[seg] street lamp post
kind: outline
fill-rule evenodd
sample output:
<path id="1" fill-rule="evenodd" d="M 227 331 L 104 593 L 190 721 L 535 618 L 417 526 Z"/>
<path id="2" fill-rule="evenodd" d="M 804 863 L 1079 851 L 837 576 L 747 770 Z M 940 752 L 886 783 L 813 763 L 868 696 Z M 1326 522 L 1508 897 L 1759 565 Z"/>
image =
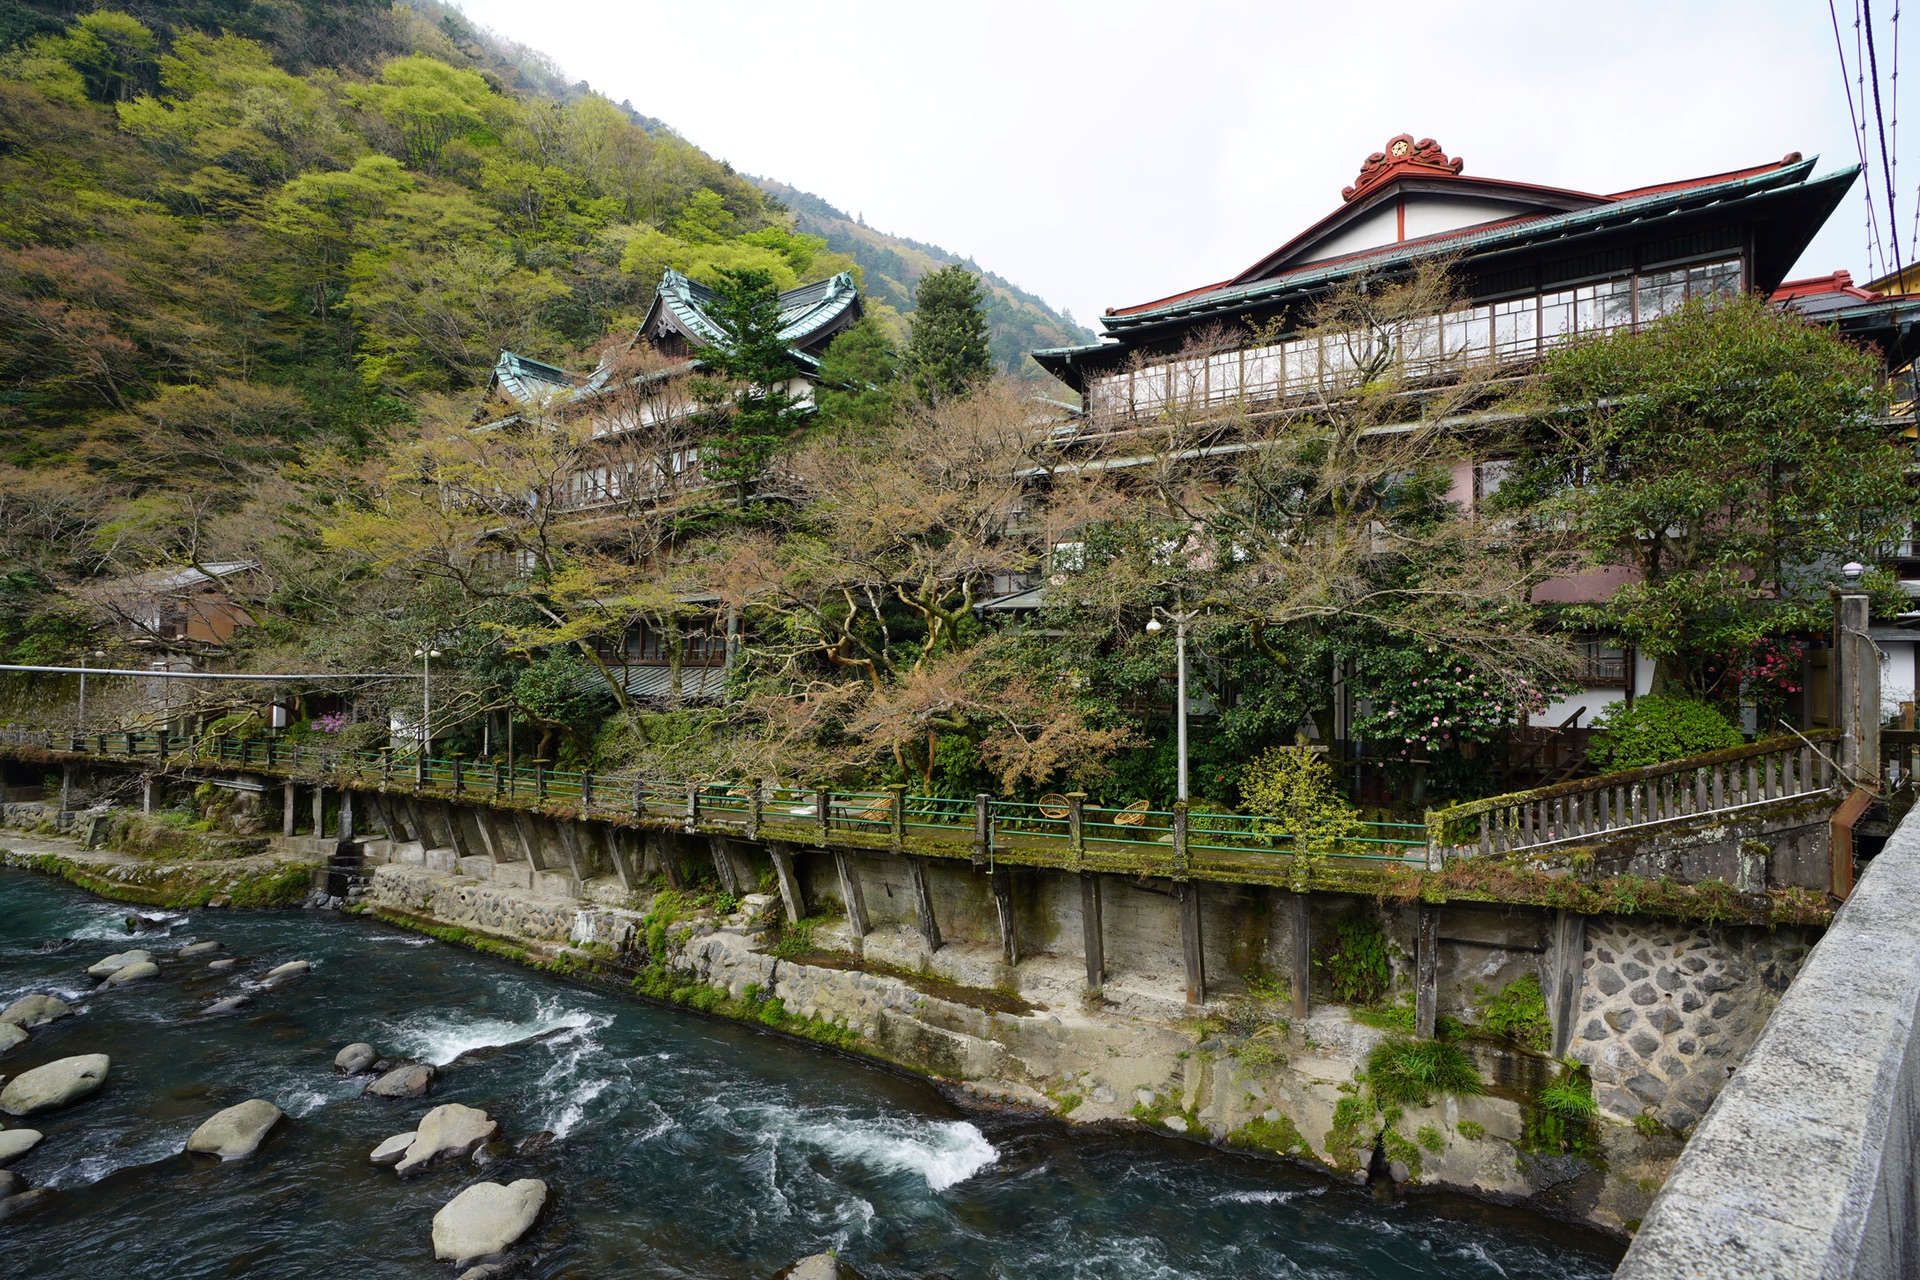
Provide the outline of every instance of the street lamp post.
<path id="1" fill-rule="evenodd" d="M 431 691 L 430 686 L 430 662 L 433 657 L 441 656 L 441 651 L 427 646 L 415 650 L 414 655 L 422 660 L 423 668 L 423 707 L 418 758 L 422 768 L 430 748 Z"/>
<path id="2" fill-rule="evenodd" d="M 1146 632 L 1156 634 L 1163 630 L 1162 617 L 1175 623 L 1177 678 L 1176 727 L 1177 747 L 1177 799 L 1184 804 L 1190 799 L 1189 785 L 1188 716 L 1187 625 L 1197 616 L 1197 611 L 1183 610 L 1165 610 L 1155 605 L 1154 616 L 1146 625 Z"/>
<path id="3" fill-rule="evenodd" d="M 80 669 L 77 714 L 77 733 L 84 737 L 86 729 L 86 665 L 88 657 L 101 658 L 106 656 L 104 650 L 86 651 L 82 650 L 79 660 Z"/>

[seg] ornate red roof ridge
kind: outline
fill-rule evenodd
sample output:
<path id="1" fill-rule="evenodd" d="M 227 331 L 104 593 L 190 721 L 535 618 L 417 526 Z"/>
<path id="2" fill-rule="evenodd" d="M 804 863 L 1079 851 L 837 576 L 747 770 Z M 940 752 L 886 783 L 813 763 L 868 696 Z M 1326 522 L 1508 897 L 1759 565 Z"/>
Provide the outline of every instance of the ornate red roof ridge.
<path id="1" fill-rule="evenodd" d="M 1393 178 L 1412 174 L 1434 177 L 1457 177 L 1464 166 L 1460 157 L 1449 158 L 1434 139 L 1429 138 L 1416 141 L 1411 134 L 1404 133 L 1389 140 L 1382 151 L 1372 153 L 1362 164 L 1356 182 L 1343 190 L 1343 199 L 1349 202 Z"/>

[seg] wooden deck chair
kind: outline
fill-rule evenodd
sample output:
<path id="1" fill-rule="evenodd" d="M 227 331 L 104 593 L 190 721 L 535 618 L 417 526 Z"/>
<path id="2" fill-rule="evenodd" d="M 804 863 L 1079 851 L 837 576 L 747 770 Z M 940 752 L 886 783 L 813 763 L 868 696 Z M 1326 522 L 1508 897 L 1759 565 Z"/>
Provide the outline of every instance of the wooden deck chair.
<path id="1" fill-rule="evenodd" d="M 1114 823 L 1118 826 L 1138 826 L 1144 823 L 1150 808 L 1150 801 L 1144 799 L 1133 802 L 1116 813 Z"/>

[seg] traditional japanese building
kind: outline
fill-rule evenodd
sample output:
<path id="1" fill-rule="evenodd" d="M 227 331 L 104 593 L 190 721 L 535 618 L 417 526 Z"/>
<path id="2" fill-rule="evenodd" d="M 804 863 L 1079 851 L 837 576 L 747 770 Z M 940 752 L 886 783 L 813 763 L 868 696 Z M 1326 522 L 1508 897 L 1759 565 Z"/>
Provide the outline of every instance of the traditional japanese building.
<path id="1" fill-rule="evenodd" d="M 1033 352 L 1040 365 L 1081 395 L 1082 409 L 1066 444 L 1146 428 L 1172 412 L 1204 422 L 1211 406 L 1242 421 L 1303 411 L 1351 362 L 1350 343 L 1307 331 L 1317 301 L 1361 277 L 1403 274 L 1421 262 L 1445 259 L 1461 296 L 1460 305 L 1399 335 L 1413 373 L 1427 367 L 1437 379 L 1467 363 L 1517 375 L 1572 337 L 1645 325 L 1697 298 L 1743 291 L 1770 297 L 1859 176 L 1857 165 L 1824 174 L 1796 151 L 1769 163 L 1605 194 L 1478 176 L 1434 141 L 1402 134 L 1368 157 L 1332 212 L 1230 275 L 1162 298 L 1107 310 L 1099 343 Z M 1582 690 L 1533 718 L 1536 729 L 1574 728 L 1610 703 L 1647 690 L 1653 665 L 1600 635 L 1577 639 L 1585 660 Z M 1843 332 L 1877 344 L 1897 367 L 1906 365 L 1913 312 L 1892 313 L 1867 291 L 1852 290 L 1831 308 Z M 1476 456 L 1473 441 L 1462 438 L 1452 462 L 1454 500 L 1469 508 L 1498 482 L 1500 459 Z M 1599 598 L 1631 578 L 1630 570 L 1610 569 L 1572 579 L 1549 580 L 1534 591 L 1539 604 Z M 1829 305 L 1819 287 L 1788 294 L 1793 305 Z M 1224 455 L 1238 446 L 1224 439 L 1207 447 Z"/>
<path id="2" fill-rule="evenodd" d="M 616 520 L 638 508 L 664 505 L 699 495 L 709 487 L 701 465 L 703 409 L 687 391 L 687 379 L 702 368 L 704 353 L 728 341 L 725 326 L 715 318 L 715 291 L 675 270 L 665 271 L 644 321 L 624 346 L 584 377 L 510 351 L 500 352 L 478 420 L 500 429 L 520 424 L 586 424 L 588 441 L 580 462 L 545 493 L 532 496 L 577 520 Z M 633 698 L 657 704 L 714 703 L 722 699 L 732 626 L 704 598 L 683 600 L 690 615 L 670 630 L 639 624 L 600 652 Z M 803 410 L 811 408 L 826 346 L 863 316 L 860 295 L 849 272 L 779 294 L 780 339 L 787 344 L 794 375 L 783 390 Z"/>

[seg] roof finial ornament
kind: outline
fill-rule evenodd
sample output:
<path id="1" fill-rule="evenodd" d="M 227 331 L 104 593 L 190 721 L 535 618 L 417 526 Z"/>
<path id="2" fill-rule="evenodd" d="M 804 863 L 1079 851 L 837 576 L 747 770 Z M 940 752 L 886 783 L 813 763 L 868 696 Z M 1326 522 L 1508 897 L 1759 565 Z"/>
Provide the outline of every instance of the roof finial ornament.
<path id="1" fill-rule="evenodd" d="M 1403 175 L 1438 176 L 1456 176 L 1462 171 L 1463 161 L 1457 157 L 1449 158 L 1432 138 L 1415 140 L 1412 135 L 1403 133 L 1389 140 L 1383 150 L 1369 155 L 1362 165 L 1356 182 L 1343 190 L 1343 199 L 1349 202 L 1394 177 Z"/>

